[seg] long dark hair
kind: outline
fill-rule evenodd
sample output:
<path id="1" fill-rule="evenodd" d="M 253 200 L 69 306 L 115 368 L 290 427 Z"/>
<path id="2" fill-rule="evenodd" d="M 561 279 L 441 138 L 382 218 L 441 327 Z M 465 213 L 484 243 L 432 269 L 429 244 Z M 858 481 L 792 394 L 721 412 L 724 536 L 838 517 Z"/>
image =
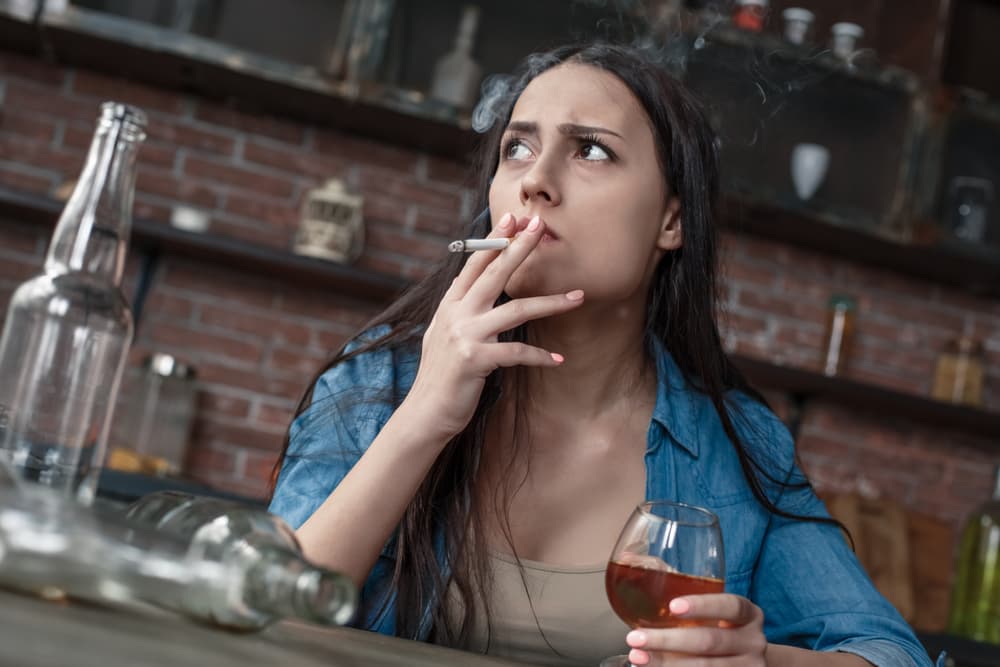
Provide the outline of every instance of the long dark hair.
<path id="1" fill-rule="evenodd" d="M 786 513 L 776 506 L 764 488 L 791 484 L 750 450 L 740 437 L 732 419 L 740 414 L 726 398 L 727 392 L 738 389 L 763 404 L 765 400 L 750 387 L 725 354 L 716 322 L 716 293 L 717 213 L 719 182 L 717 139 L 702 108 L 684 86 L 644 51 L 605 43 L 561 47 L 527 59 L 505 90 L 490 103 L 496 121 L 482 139 L 477 159 L 479 211 L 487 205 L 490 180 L 498 166 L 501 139 L 517 98 L 531 80 L 548 69 L 567 62 L 592 66 L 615 74 L 635 95 L 649 118 L 668 191 L 680 199 L 684 246 L 664 256 L 656 268 L 648 295 L 646 338 L 662 343 L 691 385 L 711 400 L 740 461 L 742 471 L 755 498 L 771 513 L 793 519 L 810 519 Z M 434 632 L 449 642 L 464 642 L 477 612 L 473 592 L 489 587 L 487 552 L 480 525 L 488 507 L 479 502 L 475 489 L 477 465 L 484 441 L 485 427 L 506 372 L 501 369 L 491 374 L 474 415 L 467 427 L 444 447 L 403 516 L 394 537 L 395 568 L 392 586 L 396 594 L 396 633 L 403 637 L 417 637 L 425 607 L 431 603 Z M 462 267 L 464 256 L 451 254 L 430 276 L 421 281 L 366 326 L 389 325 L 387 334 L 346 354 L 343 349 L 316 377 L 341 361 L 373 349 L 419 348 L 420 335 L 431 320 L 443 294 Z M 465 602 L 465 615 L 456 638 L 449 634 L 441 601 L 448 586 L 453 584 Z M 475 237 L 489 232 L 489 220 L 484 216 L 460 233 Z M 435 539 L 443 534 L 446 547 L 444 573 L 435 550 Z M 503 335 L 505 340 L 524 340 L 524 326 Z M 272 474 L 272 491 L 288 447 L 288 440 Z M 301 414 L 311 403 L 311 389 L 300 402 L 296 415 Z M 501 519 L 506 519 L 507 505 L 499 507 Z"/>

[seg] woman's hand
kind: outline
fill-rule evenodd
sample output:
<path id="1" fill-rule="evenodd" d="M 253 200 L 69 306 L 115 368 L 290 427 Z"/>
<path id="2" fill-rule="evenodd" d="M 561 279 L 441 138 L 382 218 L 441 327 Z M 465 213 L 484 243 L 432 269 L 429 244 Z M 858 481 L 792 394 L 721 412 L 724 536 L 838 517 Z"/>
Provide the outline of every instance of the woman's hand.
<path id="1" fill-rule="evenodd" d="M 445 440 L 450 439 L 467 425 L 473 414 L 488 375 L 499 367 L 524 366 L 555 367 L 564 359 L 557 353 L 521 343 L 499 343 L 497 335 L 529 321 L 572 310 L 583 302 L 582 291 L 512 300 L 498 307 L 493 307 L 512 274 L 538 244 L 544 232 L 544 224 L 536 217 L 519 225 L 510 213 L 503 216 L 489 237 L 513 237 L 519 226 L 526 226 L 509 247 L 501 251 L 481 251 L 471 256 L 444 296 L 423 337 L 421 361 L 414 383 L 403 405 L 423 428 L 431 429 Z"/>
<path id="2" fill-rule="evenodd" d="M 696 667 L 763 667 L 768 644 L 763 631 L 764 614 L 760 608 L 744 597 L 731 594 L 707 594 L 675 598 L 670 603 L 670 610 L 673 615 L 685 620 L 700 620 L 714 623 L 708 627 L 683 627 L 659 629 L 637 629 L 627 634 L 626 641 L 630 647 L 629 660 L 633 665 L 657 667 L 661 665 Z"/>

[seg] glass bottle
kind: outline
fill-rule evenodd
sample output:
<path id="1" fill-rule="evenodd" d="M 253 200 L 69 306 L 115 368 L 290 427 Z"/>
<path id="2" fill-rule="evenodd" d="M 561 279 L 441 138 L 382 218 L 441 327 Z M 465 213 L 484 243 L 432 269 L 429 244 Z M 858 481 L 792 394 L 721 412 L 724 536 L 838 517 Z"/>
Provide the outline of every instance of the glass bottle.
<path id="1" fill-rule="evenodd" d="M 474 38 L 479 18 L 480 9 L 472 4 L 464 7 L 453 49 L 439 60 L 435 65 L 430 97 L 459 109 L 471 108 L 477 99 L 482 70 L 480 66 L 471 56 Z"/>
<path id="2" fill-rule="evenodd" d="M 984 368 L 984 351 L 982 343 L 967 336 L 963 336 L 948 342 L 937 361 L 932 392 L 934 398 L 943 401 L 981 407 L 983 402 L 982 395 Z"/>
<path id="3" fill-rule="evenodd" d="M 1000 644 L 1000 466 L 997 466 L 993 498 L 981 506 L 969 517 L 962 534 L 947 629 L 952 634 L 981 641 Z"/>
<path id="4" fill-rule="evenodd" d="M 281 519 L 267 512 L 232 501 L 167 491 L 145 495 L 128 509 L 126 517 L 129 521 L 181 540 L 187 544 L 189 562 L 220 564 L 227 577 L 201 590 L 192 590 L 181 602 L 184 612 L 234 629 L 257 629 L 281 617 L 293 617 L 320 624 L 343 624 L 349 621 L 357 607 L 357 590 L 349 577 L 313 565 L 302 558 L 293 530 Z"/>
<path id="5" fill-rule="evenodd" d="M 823 353 L 822 366 L 822 372 L 828 376 L 840 375 L 846 366 L 854 333 L 854 325 L 856 306 L 854 299 L 844 295 L 834 295 L 829 299 L 826 328 L 826 346 Z"/>
<path id="6" fill-rule="evenodd" d="M 101 106 L 101 113 L 80 178 L 59 219 L 44 262 L 44 273 L 21 285 L 12 296 L 0 342 L 0 421 L 5 425 L 0 435 L 0 450 L 21 477 L 75 496 L 83 503 L 92 502 L 109 429 L 112 412 L 133 330 L 131 313 L 120 288 L 129 236 L 137 151 L 144 138 L 145 115 L 136 108 L 108 101 Z"/>

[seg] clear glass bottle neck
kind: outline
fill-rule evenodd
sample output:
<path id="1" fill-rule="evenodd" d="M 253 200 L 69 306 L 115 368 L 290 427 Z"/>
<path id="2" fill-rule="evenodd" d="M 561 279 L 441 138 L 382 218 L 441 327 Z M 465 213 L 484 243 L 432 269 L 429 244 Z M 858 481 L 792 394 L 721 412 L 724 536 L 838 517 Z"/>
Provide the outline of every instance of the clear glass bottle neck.
<path id="1" fill-rule="evenodd" d="M 87 274 L 94 279 L 119 285 L 124 271 L 125 255 L 131 224 L 131 215 L 135 178 L 135 163 L 138 149 L 144 138 L 145 115 L 137 109 L 116 103 L 105 103 L 79 180 L 59 219 L 45 262 L 45 272 L 50 275 L 77 272 Z"/>
<path id="2" fill-rule="evenodd" d="M 244 603 L 252 609 L 276 618 L 298 618 L 311 622 L 331 625 L 347 623 L 353 614 L 357 604 L 357 592 L 349 577 L 311 565 L 293 552 L 282 549 L 261 549 L 259 559 L 248 569 L 244 594 Z"/>

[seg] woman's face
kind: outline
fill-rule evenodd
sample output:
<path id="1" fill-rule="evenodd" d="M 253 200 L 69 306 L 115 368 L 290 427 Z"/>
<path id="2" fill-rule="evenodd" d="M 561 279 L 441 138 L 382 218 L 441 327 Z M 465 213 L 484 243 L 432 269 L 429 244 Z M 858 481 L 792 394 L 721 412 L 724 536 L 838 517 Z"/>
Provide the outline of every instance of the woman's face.
<path id="1" fill-rule="evenodd" d="M 494 223 L 507 212 L 513 213 L 523 227 L 532 216 L 540 216 L 549 232 L 507 283 L 507 294 L 518 297 L 584 289 L 588 303 L 643 299 L 655 265 L 664 252 L 681 246 L 681 232 L 676 199 L 668 198 L 664 176 L 659 164 L 649 119 L 632 92 L 614 74 L 583 64 L 564 64 L 548 70 L 533 80 L 519 97 L 502 141 L 499 165 L 490 189 L 489 202 Z"/>

